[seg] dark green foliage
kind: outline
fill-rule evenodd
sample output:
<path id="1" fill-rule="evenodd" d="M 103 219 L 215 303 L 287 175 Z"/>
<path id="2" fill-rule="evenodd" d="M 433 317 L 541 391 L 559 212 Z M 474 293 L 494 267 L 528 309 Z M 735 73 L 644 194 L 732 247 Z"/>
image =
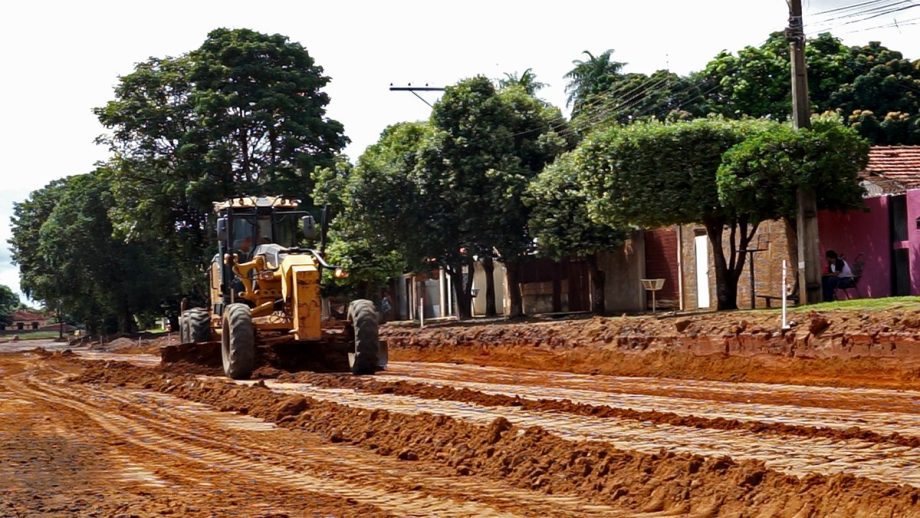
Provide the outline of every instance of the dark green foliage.
<path id="1" fill-rule="evenodd" d="M 117 203 L 111 212 L 116 234 L 127 239 L 155 238 L 181 257 L 179 276 L 183 292 L 204 295 L 201 272 L 213 252 L 213 238 L 207 229 L 211 203 L 238 194 L 280 194 L 309 200 L 313 187 L 310 174 L 315 168 L 332 166 L 337 152 L 347 143 L 341 124 L 326 117 L 325 108 L 330 99 L 322 90 L 329 80 L 303 47 L 280 35 L 267 35 L 244 29 L 219 29 L 211 32 L 200 48 L 176 58 L 153 58 L 136 66 L 133 72 L 119 79 L 113 100 L 95 111 L 103 125 L 111 131 L 111 137 L 101 138 L 116 153 L 112 163 L 112 187 Z"/>
<path id="2" fill-rule="evenodd" d="M 529 229 L 537 244 L 538 252 L 558 261 L 570 257 L 589 257 L 600 251 L 611 250 L 621 245 L 626 234 L 623 230 L 593 221 L 589 216 L 587 209 L 588 197 L 579 184 L 574 151 L 561 156 L 546 168 L 530 183 L 525 200 L 530 210 Z"/>
<path id="3" fill-rule="evenodd" d="M 719 310 L 737 308 L 737 285 L 746 257 L 736 251 L 746 248 L 762 220 L 790 216 L 793 212 L 796 189 L 801 186 L 819 188 L 819 203 L 826 208 L 849 208 L 859 204 L 861 191 L 855 176 L 866 164 L 868 147 L 853 131 L 844 127 L 832 117 L 816 118 L 813 130 L 797 134 L 786 126 L 763 120 L 736 121 L 712 118 L 667 124 L 650 122 L 610 128 L 587 138 L 573 156 L 579 182 L 587 196 L 589 214 L 594 221 L 620 228 L 632 225 L 647 228 L 688 223 L 703 223 L 713 249 Z"/>
<path id="4" fill-rule="evenodd" d="M 848 117 L 847 123 L 855 125 L 863 136 L 878 144 L 913 144 L 920 141 L 917 129 L 920 118 L 920 70 L 916 64 L 904 59 L 901 53 L 887 49 L 876 41 L 860 47 L 848 47 L 827 32 L 807 41 L 806 60 L 808 68 L 809 98 L 814 112 L 839 111 Z M 791 111 L 789 52 L 788 44 L 782 33 L 776 32 L 761 47 L 747 47 L 734 54 L 722 52 L 711 61 L 700 75 L 703 89 L 707 91 L 706 110 L 731 117 L 768 117 L 778 121 L 787 120 Z"/>
<path id="5" fill-rule="evenodd" d="M 512 264 L 533 247 L 527 228 L 528 210 L 522 199 L 528 184 L 553 158 L 573 144 L 560 111 L 534 98 L 520 85 L 509 85 L 499 91 L 486 77 L 476 77 L 448 87 L 442 99 L 436 104 L 429 123 L 404 123 L 388 127 L 377 143 L 366 150 L 352 170 L 348 166 L 317 171 L 318 193 L 342 209 L 334 224 L 335 241 L 330 249 L 340 260 L 367 268 L 367 283 L 375 279 L 378 286 L 397 266 L 418 272 L 442 266 L 454 277 L 461 312 L 469 309 L 470 283 L 461 283 L 463 266 L 471 266 L 474 255 L 499 258 Z"/>
<path id="6" fill-rule="evenodd" d="M 9 326 L 12 321 L 13 314 L 20 306 L 20 300 L 17 294 L 12 291 L 7 285 L 0 285 L 0 325 Z"/>
<path id="7" fill-rule="evenodd" d="M 569 81 L 565 89 L 568 94 L 567 105 L 573 106 L 573 116 L 578 114 L 586 105 L 596 102 L 596 97 L 601 96 L 608 92 L 617 80 L 625 63 L 612 61 L 613 50 L 609 49 L 596 56 L 587 50 L 582 53 L 587 56 L 586 60 L 573 60 L 574 68 L 563 76 Z"/>
<path id="8" fill-rule="evenodd" d="M 10 242 L 14 259 L 20 267 L 21 284 L 28 295 L 86 325 L 91 332 L 119 330 L 125 332 L 136 330 L 135 316 L 162 313 L 160 303 L 174 294 L 174 256 L 166 255 L 155 244 L 139 241 L 128 243 L 113 238 L 113 227 L 108 212 L 115 204 L 109 185 L 109 170 L 99 169 L 90 174 L 74 176 L 55 182 L 31 195 L 30 199 L 15 205 L 16 215 L 13 219 L 13 236 Z M 54 200 L 53 207 L 42 206 L 50 199 Z"/>
<path id="9" fill-rule="evenodd" d="M 822 117 L 814 117 L 811 128 L 797 131 L 787 124 L 777 124 L 764 131 L 751 136 L 725 153 L 718 171 L 718 189 L 720 201 L 727 206 L 735 207 L 748 213 L 752 221 L 786 218 L 794 220 L 796 211 L 796 191 L 800 186 L 815 190 L 820 208 L 838 210 L 860 208 L 863 190 L 859 183 L 859 172 L 866 167 L 869 145 L 854 129 L 845 127 L 836 116 L 830 114 Z"/>

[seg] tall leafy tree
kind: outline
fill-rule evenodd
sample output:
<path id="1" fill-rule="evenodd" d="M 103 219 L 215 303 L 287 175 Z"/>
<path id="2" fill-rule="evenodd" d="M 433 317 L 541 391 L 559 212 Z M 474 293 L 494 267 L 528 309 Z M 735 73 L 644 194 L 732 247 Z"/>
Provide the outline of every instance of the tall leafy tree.
<path id="1" fill-rule="evenodd" d="M 530 209 L 529 220 L 529 231 L 533 235 L 538 253 L 557 261 L 572 257 L 585 259 L 590 268 L 592 283 L 592 303 L 594 312 L 601 313 L 605 310 L 604 294 L 605 274 L 598 267 L 596 253 L 614 249 L 622 245 L 626 231 L 593 221 L 587 211 L 588 197 L 579 184 L 574 151 L 559 157 L 530 182 L 524 201 Z"/>
<path id="2" fill-rule="evenodd" d="M 904 59 L 901 53 L 887 48 L 876 42 L 861 46 L 848 47 L 828 32 L 807 41 L 805 58 L 808 65 L 809 97 L 814 113 L 839 110 L 846 116 L 848 124 L 855 125 L 862 135 L 879 144 L 910 144 L 918 141 L 914 130 L 920 122 L 920 70 L 916 64 Z M 731 117 L 767 117 L 780 121 L 788 119 L 791 110 L 790 75 L 788 44 L 782 32 L 772 33 L 764 44 L 758 47 L 746 47 L 735 54 L 724 51 L 711 60 L 700 74 L 701 88 L 706 95 L 705 110 Z"/>
<path id="3" fill-rule="evenodd" d="M 521 88 L 506 88 L 498 92 L 490 81 L 481 76 L 460 82 L 447 90 L 432 112 L 431 123 L 436 133 L 428 141 L 420 156 L 417 179 L 421 192 L 437 194 L 444 206 L 438 212 L 444 235 L 453 235 L 449 247 L 432 256 L 442 259 L 442 266 L 459 280 L 462 266 L 470 267 L 473 253 L 489 259 L 497 256 L 505 263 L 510 289 L 510 315 L 515 316 L 523 313 L 518 277 L 520 260 L 532 247 L 532 239 L 527 231 L 527 210 L 522 201 L 528 182 L 571 143 L 560 112 L 536 99 Z M 471 283 L 457 286 L 457 300 L 461 311 L 468 311 Z M 492 278 L 487 268 L 487 283 Z"/>
<path id="4" fill-rule="evenodd" d="M 479 76 L 449 87 L 435 106 L 429 123 L 404 123 L 391 126 L 358 160 L 353 170 L 318 172 L 318 190 L 338 198 L 342 211 L 333 226 L 341 254 L 360 258 L 361 243 L 387 251 L 397 251 L 405 268 L 417 271 L 437 266 L 445 269 L 452 277 L 461 318 L 470 317 L 471 274 L 474 258 L 479 256 L 487 266 L 492 259 L 502 259 L 508 268 L 510 285 L 517 287 L 517 268 L 522 257 L 532 249 L 533 241 L 527 230 L 528 210 L 521 200 L 530 180 L 557 155 L 572 144 L 560 112 L 533 97 L 518 85 L 509 85 L 499 91 L 489 79 Z M 521 294 L 512 288 L 512 313 L 521 311 Z"/>
<path id="5" fill-rule="evenodd" d="M 17 205 L 18 215 L 13 224 L 12 252 L 19 266 L 24 291 L 46 305 L 85 323 L 91 332 L 118 330 L 128 332 L 136 329 L 136 315 L 160 313 L 160 303 L 173 295 L 174 257 L 162 254 L 156 246 L 139 242 L 126 243 L 112 237 L 113 228 L 108 212 L 114 205 L 106 170 L 100 169 L 90 174 L 73 176 L 32 194 L 31 199 Z M 51 197 L 55 199 L 54 207 L 47 211 L 33 210 Z"/>
<path id="6" fill-rule="evenodd" d="M 595 97 L 603 94 L 609 90 L 620 74 L 625 63 L 612 60 L 613 49 L 607 49 L 596 56 L 587 50 L 582 52 L 587 58 L 583 60 L 573 60 L 574 67 L 564 76 L 568 83 L 565 90 L 568 94 L 567 106 L 572 106 L 574 115 L 579 113 L 585 105 L 593 101 Z"/>
<path id="7" fill-rule="evenodd" d="M 737 284 L 745 262 L 744 255 L 736 251 L 747 247 L 761 221 L 793 215 L 796 189 L 803 186 L 820 190 L 819 203 L 824 208 L 851 208 L 861 201 L 856 176 L 867 160 L 868 147 L 853 130 L 846 129 L 836 120 L 817 118 L 813 129 L 798 133 L 779 123 L 760 120 L 735 121 L 709 118 L 671 124 L 647 123 L 612 129 L 595 135 L 583 144 L 576 155 L 579 181 L 589 196 L 588 209 L 593 220 L 615 226 L 629 224 L 650 228 L 674 224 L 703 223 L 713 250 L 719 309 L 735 309 L 737 305 Z"/>
<path id="8" fill-rule="evenodd" d="M 737 308 L 737 282 L 744 264 L 744 255 L 736 252 L 748 243 L 757 227 L 750 215 L 720 203 L 715 176 L 723 153 L 743 140 L 748 133 L 757 130 L 754 124 L 718 119 L 698 119 L 693 121 L 670 124 L 652 122 L 612 128 L 592 135 L 581 146 L 576 156 L 579 181 L 587 194 L 589 214 L 595 221 L 615 227 L 639 226 L 646 229 L 675 224 L 701 223 L 705 226 L 713 251 L 719 310 Z M 727 258 L 723 241 L 723 231 L 726 227 L 730 229 Z"/>
<path id="9" fill-rule="evenodd" d="M 58 205 L 67 188 L 67 179 L 59 179 L 51 182 L 42 188 L 32 192 L 28 199 L 13 204 L 13 215 L 10 220 L 12 232 L 9 242 L 12 262 L 20 268 L 20 287 L 26 296 L 35 300 L 41 300 L 53 307 L 59 308 L 58 298 L 64 289 L 63 280 L 57 271 L 38 251 L 41 244 L 41 228 Z"/>
<path id="10" fill-rule="evenodd" d="M 855 130 L 842 124 L 839 117 L 832 113 L 813 117 L 811 129 L 794 130 L 789 124 L 774 125 L 762 132 L 752 135 L 725 153 L 717 173 L 717 183 L 720 202 L 724 205 L 744 210 L 754 222 L 784 218 L 793 220 L 797 211 L 795 192 L 802 185 L 816 190 L 819 208 L 834 210 L 847 210 L 861 207 L 864 191 L 859 182 L 859 173 L 867 166 L 869 145 Z"/>
<path id="11" fill-rule="evenodd" d="M 353 166 L 343 159 L 334 168 L 322 168 L 315 171 L 316 190 L 313 198 L 319 203 L 327 204 L 334 215 L 331 225 L 329 255 L 331 260 L 349 270 L 349 277 L 338 283 L 364 296 L 386 284 L 388 280 L 407 271 L 424 269 L 424 252 L 439 235 L 420 231 L 432 207 L 424 204 L 431 201 L 419 195 L 412 176 L 419 150 L 423 142 L 432 132 L 426 123 L 399 123 L 386 128 L 376 143 L 368 147 Z"/>
<path id="12" fill-rule="evenodd" d="M 133 72 L 119 79 L 114 99 L 95 112 L 110 133 L 100 139 L 114 151 L 112 182 L 118 205 L 111 210 L 117 233 L 129 239 L 155 238 L 185 258 L 180 274 L 184 291 L 204 291 L 199 273 L 212 252 L 207 223 L 212 202 L 239 194 L 282 194 L 307 199 L 313 190 L 310 173 L 317 167 L 332 166 L 339 150 L 347 143 L 341 124 L 325 116 L 329 97 L 322 90 L 330 81 L 304 47 L 280 35 L 268 35 L 245 29 L 219 29 L 211 32 L 200 48 L 175 58 L 153 58 L 136 66 Z"/>
<path id="13" fill-rule="evenodd" d="M 535 95 L 537 91 L 547 86 L 548 84 L 538 81 L 536 75 L 531 68 L 528 68 L 521 73 L 516 72 L 510 73 L 505 73 L 503 78 L 499 79 L 498 84 L 500 88 L 517 87 L 521 88 L 530 95 Z"/>
<path id="14" fill-rule="evenodd" d="M 20 300 L 18 295 L 12 291 L 12 289 L 5 285 L 0 285 L 0 325 L 7 326 L 11 324 L 13 315 L 20 305 Z"/>

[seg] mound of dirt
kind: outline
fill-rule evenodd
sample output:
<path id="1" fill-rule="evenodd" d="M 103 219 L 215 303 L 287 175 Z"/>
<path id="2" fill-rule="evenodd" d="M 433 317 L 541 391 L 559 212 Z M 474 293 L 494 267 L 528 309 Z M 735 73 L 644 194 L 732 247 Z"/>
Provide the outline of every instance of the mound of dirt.
<path id="1" fill-rule="evenodd" d="M 920 516 L 920 489 L 884 483 L 846 475 L 795 477 L 768 470 L 762 463 L 666 452 L 650 454 L 619 450 L 605 443 L 565 441 L 538 427 L 521 429 L 498 417 L 490 426 L 480 426 L 443 416 L 398 414 L 382 410 L 363 410 L 331 402 L 271 392 L 260 383 L 247 387 L 216 380 L 201 380 L 191 376 L 151 370 L 115 362 L 86 362 L 85 370 L 72 381 L 91 383 L 109 383 L 156 390 L 172 395 L 317 433 L 334 442 L 346 442 L 403 460 L 437 462 L 453 467 L 459 476 L 474 474 L 504 480 L 517 486 L 552 493 L 574 493 L 599 503 L 611 503 L 636 512 L 690 513 L 701 516 L 750 514 L 767 516 L 852 515 Z"/>
<path id="2" fill-rule="evenodd" d="M 647 411 L 588 404 L 556 399 L 530 399 L 513 396 L 486 393 L 476 390 L 401 381 L 380 381 L 365 377 L 320 375 L 311 373 L 287 373 L 280 376 L 277 381 L 305 383 L 324 388 L 347 388 L 375 394 L 387 394 L 416 397 L 425 399 L 458 401 L 493 407 L 518 407 L 526 410 L 544 412 L 555 412 L 593 417 L 625 419 L 677 426 L 726 430 L 745 430 L 756 433 L 773 433 L 806 437 L 819 437 L 835 440 L 856 439 L 871 442 L 886 442 L 912 448 L 920 447 L 920 437 L 906 437 L 897 433 L 882 434 L 857 427 L 847 429 L 794 425 L 778 423 L 682 415 L 671 412 Z"/>
<path id="3" fill-rule="evenodd" d="M 780 329 L 776 312 L 736 312 L 666 318 L 644 317 L 596 317 L 569 321 L 440 326 L 422 329 L 383 325 L 381 335 L 388 341 L 394 360 L 460 362 L 511 367 L 634 376 L 660 376 L 735 381 L 785 382 L 920 389 L 920 311 L 901 309 L 873 313 L 845 311 L 796 313 L 790 329 Z"/>

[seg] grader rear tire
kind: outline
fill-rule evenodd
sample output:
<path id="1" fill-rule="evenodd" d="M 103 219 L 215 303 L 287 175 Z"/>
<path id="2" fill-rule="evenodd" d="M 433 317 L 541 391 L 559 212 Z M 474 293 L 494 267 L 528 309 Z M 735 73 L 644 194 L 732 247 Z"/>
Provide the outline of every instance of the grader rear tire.
<path id="1" fill-rule="evenodd" d="M 255 337 L 252 322 L 251 309 L 245 304 L 235 303 L 227 306 L 222 319 L 221 348 L 222 363 L 225 374 L 232 379 L 248 379 L 255 368 Z"/>
<path id="2" fill-rule="evenodd" d="M 194 308 L 186 311 L 186 320 L 188 324 L 188 336 L 191 342 L 205 342 L 210 341 L 211 336 L 210 321 L 210 314 L 205 308 Z"/>
<path id="3" fill-rule="evenodd" d="M 372 374 L 377 371 L 378 363 L 377 355 L 379 344 L 378 333 L 379 317 L 374 304 L 368 300 L 360 299 L 352 302 L 349 306 L 347 317 L 353 326 L 355 340 L 354 351 L 348 353 L 349 366 L 353 374 Z"/>

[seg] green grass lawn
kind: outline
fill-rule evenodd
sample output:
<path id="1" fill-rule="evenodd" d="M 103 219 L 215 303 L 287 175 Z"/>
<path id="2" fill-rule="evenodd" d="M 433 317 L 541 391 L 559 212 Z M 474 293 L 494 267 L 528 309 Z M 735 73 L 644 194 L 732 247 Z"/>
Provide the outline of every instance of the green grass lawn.
<path id="1" fill-rule="evenodd" d="M 857 310 L 879 310 L 902 309 L 920 309 L 920 296 L 902 296 L 898 297 L 874 298 L 865 298 L 821 303 L 804 306 L 789 307 L 789 312 L 814 311 Z"/>

